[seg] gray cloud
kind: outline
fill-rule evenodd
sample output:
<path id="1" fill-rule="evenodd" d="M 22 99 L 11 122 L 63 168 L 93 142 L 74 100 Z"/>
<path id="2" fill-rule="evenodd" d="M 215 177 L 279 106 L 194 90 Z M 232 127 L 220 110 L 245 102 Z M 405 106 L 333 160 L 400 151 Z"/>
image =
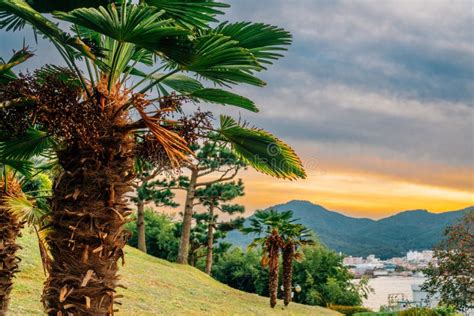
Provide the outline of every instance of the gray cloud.
<path id="1" fill-rule="evenodd" d="M 246 117 L 292 142 L 313 142 L 341 148 L 340 153 L 350 155 L 354 145 L 370 148 L 372 153 L 384 157 L 397 156 L 403 159 L 415 161 L 420 160 L 474 167 L 474 41 L 474 21 L 471 1 L 320 1 L 300 0 L 296 1 L 270 0 L 257 1 L 241 0 L 232 3 L 231 18 L 260 21 L 284 26 L 294 34 L 294 43 L 286 57 L 263 76 L 270 83 L 266 89 L 260 90 L 249 88 L 239 89 L 258 101 L 262 109 L 261 115 Z"/>
<path id="2" fill-rule="evenodd" d="M 269 83 L 267 88 L 239 87 L 235 90 L 256 99 L 262 113 L 252 114 L 229 108 L 217 108 L 217 112 L 230 112 L 270 131 L 306 152 L 308 141 L 314 143 L 315 147 L 334 148 L 334 154 L 350 157 L 354 148 L 361 148 L 376 156 L 474 167 L 473 123 L 474 119 L 474 21 L 471 1 L 404 1 L 266 0 L 240 0 L 230 2 L 232 6 L 225 19 L 260 21 L 283 26 L 294 34 L 294 43 L 284 58 L 261 76 Z M 0 34 L 1 42 L 0 52 L 2 57 L 10 55 L 11 48 L 20 48 L 24 36 L 35 47 L 30 30 L 20 33 Z M 41 41 L 35 58 L 26 65 L 30 70 L 43 64 L 60 60 L 50 46 Z M 215 105 L 206 108 L 216 109 Z"/>

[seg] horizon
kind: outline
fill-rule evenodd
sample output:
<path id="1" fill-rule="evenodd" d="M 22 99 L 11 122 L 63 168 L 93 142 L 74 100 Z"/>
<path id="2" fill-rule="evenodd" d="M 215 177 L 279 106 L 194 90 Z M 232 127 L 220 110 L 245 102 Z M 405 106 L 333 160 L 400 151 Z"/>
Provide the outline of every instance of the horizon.
<path id="1" fill-rule="evenodd" d="M 249 212 L 288 200 L 308 200 L 353 217 L 381 218 L 405 209 L 427 209 L 435 213 L 464 208 L 474 204 L 474 106 L 473 101 L 474 51 L 471 2 L 416 1 L 406 2 L 387 1 L 382 3 L 359 2 L 355 3 L 300 0 L 290 4 L 283 0 L 261 1 L 241 0 L 232 4 L 225 17 L 231 21 L 241 20 L 260 21 L 285 27 L 294 35 L 293 44 L 282 60 L 276 62 L 262 78 L 269 83 L 266 88 L 239 87 L 234 90 L 254 100 L 262 111 L 257 115 L 229 107 L 220 110 L 214 105 L 203 105 L 204 110 L 213 109 L 217 116 L 224 111 L 269 131 L 292 146 L 301 158 L 308 174 L 307 180 L 287 181 L 274 179 L 251 170 L 240 173 L 246 188 L 246 196 L 238 200 Z M 12 48 L 20 49 L 24 38 L 37 55 L 26 63 L 22 70 L 33 69 L 51 60 L 50 46 L 41 41 L 36 45 L 31 30 L 14 33 L 2 33 L 1 57 L 8 58 Z"/>
<path id="2" fill-rule="evenodd" d="M 305 200 L 291 200 L 286 202 L 280 203 L 264 208 L 262 209 L 268 209 L 270 208 L 288 204 L 294 202 L 298 202 L 309 203 L 315 206 L 320 207 L 330 212 L 338 213 L 338 214 L 353 218 L 362 219 L 369 219 L 377 221 L 398 215 L 402 213 L 413 212 L 425 212 L 436 215 L 438 214 L 456 212 L 468 210 L 474 208 L 474 205 L 469 205 L 460 209 L 449 210 L 445 210 L 441 212 L 434 212 L 428 209 L 419 208 L 415 209 L 409 209 L 399 210 L 384 216 L 375 218 L 373 217 L 367 217 L 361 216 L 363 217 L 356 216 L 349 214 L 343 210 L 338 210 L 330 209 L 320 204 L 311 201 Z"/>

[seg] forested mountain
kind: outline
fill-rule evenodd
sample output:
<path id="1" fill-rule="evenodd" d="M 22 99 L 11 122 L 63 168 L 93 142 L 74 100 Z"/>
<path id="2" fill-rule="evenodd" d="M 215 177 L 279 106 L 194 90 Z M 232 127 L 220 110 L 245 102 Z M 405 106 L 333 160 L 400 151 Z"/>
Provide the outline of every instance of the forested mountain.
<path id="1" fill-rule="evenodd" d="M 271 207 L 279 211 L 292 210 L 301 223 L 314 230 L 320 241 L 329 247 L 348 255 L 359 256 L 365 256 L 372 254 L 383 258 L 399 256 L 403 256 L 409 250 L 419 250 L 430 249 L 442 239 L 444 229 L 461 218 L 463 214 L 469 210 L 474 210 L 474 206 L 462 210 L 446 212 L 437 214 L 431 213 L 426 210 L 415 210 L 405 211 L 389 217 L 378 220 L 363 218 L 353 218 L 340 213 L 328 210 L 322 206 L 313 204 L 307 201 L 295 200 Z M 239 246 L 247 246 L 254 236 L 245 236 L 235 230 L 229 234 L 227 241 Z"/>

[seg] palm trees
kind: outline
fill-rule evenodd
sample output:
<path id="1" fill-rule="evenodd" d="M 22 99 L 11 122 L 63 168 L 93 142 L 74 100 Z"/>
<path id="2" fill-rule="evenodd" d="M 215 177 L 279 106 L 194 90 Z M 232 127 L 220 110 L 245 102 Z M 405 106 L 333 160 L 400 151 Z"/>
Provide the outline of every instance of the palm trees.
<path id="1" fill-rule="evenodd" d="M 269 273 L 269 283 L 270 305 L 273 309 L 277 302 L 279 263 L 280 250 L 284 245 L 284 241 L 280 233 L 280 228 L 291 219 L 292 212 L 285 212 L 279 213 L 272 209 L 268 211 L 257 211 L 250 220 L 250 226 L 242 229 L 243 233 L 248 234 L 252 233 L 262 237 L 257 237 L 251 245 L 252 246 L 259 244 L 263 247 L 263 254 L 261 262 L 263 267 L 268 265 Z"/>
<path id="2" fill-rule="evenodd" d="M 20 182 L 16 176 L 17 173 L 27 175 L 31 175 L 32 167 L 32 163 L 29 161 L 6 159 L 0 156 L 0 263 L 0 315 L 6 315 L 8 307 L 10 293 L 13 282 L 12 280 L 14 275 L 18 270 L 18 259 L 15 254 L 20 247 L 16 242 L 24 223 L 22 218 L 12 210 L 9 200 L 13 198 L 22 198 L 23 194 Z M 12 56 L 8 62 L 1 60 L 0 69 L 0 88 L 17 78 L 16 74 L 12 70 L 13 67 L 23 62 L 32 56 L 31 52 L 24 48 Z M 5 126 L 1 124 L 2 138 L 15 136 L 16 131 L 13 125 L 9 126 Z M 3 113 L 16 119 L 20 118 L 14 110 L 7 113 Z M 21 119 L 16 122 L 16 126 L 21 125 Z M 0 142 L 0 151 L 3 145 Z"/>
<path id="3" fill-rule="evenodd" d="M 131 211 L 124 196 L 130 190 L 134 175 L 133 163 L 136 158 L 153 161 L 166 156 L 169 164 L 175 168 L 190 155 L 189 148 L 182 136 L 192 132 L 170 116 L 188 103 L 201 101 L 236 106 L 253 111 L 258 109 L 251 100 L 222 89 L 207 88 L 197 79 L 204 79 L 225 86 L 243 83 L 260 86 L 265 84 L 254 75 L 266 68 L 291 41 L 291 35 L 280 28 L 258 23 L 223 23 L 214 28 L 209 26 L 227 5 L 209 0 L 178 1 L 146 0 L 133 4 L 122 1 L 100 8 L 104 1 L 87 1 L 88 8 L 83 8 L 80 1 L 67 1 L 59 6 L 53 1 L 0 0 L 1 27 L 14 31 L 28 24 L 51 41 L 64 59 L 67 68 L 48 66 L 39 70 L 32 76 L 19 79 L 0 92 L 0 103 L 11 108 L 22 107 L 30 126 L 38 127 L 43 134 L 21 136 L 9 142 L 7 157 L 12 158 L 34 152 L 46 142 L 53 144 L 62 172 L 55 180 L 52 202 L 51 230 L 47 237 L 53 261 L 43 294 L 45 309 L 51 315 L 64 314 L 113 315 L 117 280 L 118 260 L 124 257 L 123 248 L 129 235 L 122 227 Z M 305 177 L 301 163 L 291 148 L 268 133 L 258 129 L 244 127 L 228 116 L 222 116 L 220 128 L 214 130 L 233 145 L 233 150 L 250 165 L 270 175 L 291 179 Z M 52 17 L 71 24 L 71 32 L 66 32 L 36 10 L 46 13 L 56 10 L 72 10 L 67 12 L 54 11 Z M 266 152 L 269 145 L 278 147 L 277 154 Z"/>
<path id="4" fill-rule="evenodd" d="M 284 302 L 287 307 L 291 299 L 293 259 L 301 257 L 301 254 L 296 251 L 299 245 L 308 244 L 313 242 L 310 236 L 309 230 L 301 224 L 293 223 L 297 220 L 292 219 L 293 215 L 293 211 L 288 211 L 278 212 L 271 209 L 267 211 L 257 211 L 250 220 L 250 225 L 242 229 L 243 234 L 255 234 L 260 237 L 255 238 L 251 246 L 260 245 L 263 247 L 262 266 L 268 266 L 269 272 L 269 283 L 270 305 L 272 308 L 276 305 L 279 279 L 279 264 L 280 250 L 283 255 L 283 280 Z"/>
<path id="5" fill-rule="evenodd" d="M 16 197 L 22 194 L 21 186 L 12 173 L 5 172 L 4 174 L 0 179 L 0 265 L 0 315 L 6 315 L 8 307 L 10 293 L 13 282 L 13 276 L 18 270 L 18 263 L 19 259 L 16 256 L 16 252 L 20 247 L 16 242 L 17 237 L 20 235 L 20 232 L 23 227 L 23 221 L 12 213 L 6 201 L 9 197 Z"/>
<path id="6" fill-rule="evenodd" d="M 281 234 L 284 241 L 282 249 L 283 271 L 283 281 L 284 301 L 285 307 L 291 302 L 292 296 L 293 266 L 293 260 L 301 258 L 302 254 L 296 250 L 302 245 L 315 244 L 309 229 L 300 224 L 288 222 L 283 224 L 281 228 Z"/>

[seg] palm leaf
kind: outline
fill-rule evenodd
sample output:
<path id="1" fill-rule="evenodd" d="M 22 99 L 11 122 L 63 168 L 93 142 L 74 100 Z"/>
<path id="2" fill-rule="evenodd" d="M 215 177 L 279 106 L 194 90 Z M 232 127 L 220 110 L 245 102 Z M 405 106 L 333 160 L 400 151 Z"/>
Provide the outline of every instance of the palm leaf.
<path id="1" fill-rule="evenodd" d="M 72 88 L 81 88 L 81 83 L 78 77 L 72 72 L 67 68 L 62 67 L 54 65 L 46 65 L 35 72 L 36 77 L 41 85 L 50 78 L 54 78 L 57 80 L 62 82 Z"/>
<path id="2" fill-rule="evenodd" d="M 86 56 L 93 59 L 96 57 L 91 52 L 89 47 L 78 38 L 72 37 L 63 31 L 54 23 L 47 19 L 37 11 L 32 8 L 29 4 L 22 0 L 0 0 L 0 29 L 12 30 L 15 31 L 22 28 L 27 22 L 35 29 L 46 36 L 53 41 L 61 44 L 65 46 L 73 47 Z"/>
<path id="3" fill-rule="evenodd" d="M 219 34 L 209 34 L 197 37 L 194 41 L 191 48 L 187 53 L 189 61 L 183 58 L 181 66 L 184 70 L 195 72 L 202 77 L 222 85 L 227 84 L 245 83 L 262 87 L 265 83 L 251 74 L 262 69 L 255 57 L 250 51 L 244 48 L 240 47 L 238 42 L 227 36 Z"/>
<path id="4" fill-rule="evenodd" d="M 9 71 L 12 68 L 24 62 L 33 56 L 33 53 L 26 48 L 23 48 L 23 49 L 16 52 L 13 55 L 7 63 L 1 64 L 0 65 L 0 75 L 2 75 Z"/>
<path id="5" fill-rule="evenodd" d="M 153 52 L 146 49 L 136 49 L 133 53 L 131 59 L 138 62 L 148 66 L 152 66 L 154 63 L 154 56 Z"/>
<path id="6" fill-rule="evenodd" d="M 286 50 L 286 46 L 290 45 L 292 41 L 291 33 L 281 28 L 263 23 L 242 22 L 231 23 L 224 22 L 210 32 L 228 36 L 234 40 L 238 41 L 240 46 L 249 50 L 257 59 L 261 63 L 271 64 L 273 59 L 275 60 L 283 56 L 280 52 Z"/>
<path id="7" fill-rule="evenodd" d="M 220 14 L 224 13 L 217 8 L 226 8 L 231 6 L 227 4 L 210 0 L 145 0 L 146 3 L 166 12 L 163 17 L 172 19 L 184 27 L 192 28 L 197 27 L 206 28 L 209 22 L 217 22 L 214 16 Z"/>
<path id="8" fill-rule="evenodd" d="M 203 89 L 203 85 L 199 81 L 192 78 L 188 76 L 181 74 L 175 74 L 162 80 L 161 83 L 178 92 L 183 93 L 191 93 L 201 89 Z"/>
<path id="9" fill-rule="evenodd" d="M 68 12 L 55 12 L 54 15 L 58 19 L 70 22 L 97 32 L 107 36 L 121 43 L 125 42 L 134 44 L 152 51 L 160 51 L 161 43 L 167 41 L 170 37 L 187 35 L 188 31 L 171 25 L 172 20 L 164 20 L 160 17 L 165 13 L 156 8 L 143 5 L 122 5 L 119 11 L 115 5 L 110 5 L 106 8 L 102 7 L 97 8 L 81 8 Z"/>
<path id="10" fill-rule="evenodd" d="M 109 0 L 60 0 L 62 1 L 54 0 L 27 0 L 30 6 L 39 12 L 44 13 L 50 13 L 54 11 L 70 11 L 78 8 L 89 7 L 95 7 L 104 6 L 114 1 Z"/>
<path id="11" fill-rule="evenodd" d="M 1 158 L 0 156 L 0 165 L 8 166 L 9 167 L 17 172 L 18 172 L 26 177 L 30 177 L 32 175 L 33 171 L 33 164 L 31 161 L 21 160 L 11 159 Z"/>
<path id="12" fill-rule="evenodd" d="M 258 109 L 255 105 L 253 101 L 249 99 L 233 93 L 224 90 L 218 89 L 208 88 L 204 88 L 193 92 L 188 96 L 204 101 L 221 104 L 227 105 L 231 105 L 243 108 L 253 112 L 258 112 Z"/>
<path id="13" fill-rule="evenodd" d="M 4 63 L 0 63 L 0 85 L 7 84 L 13 80 L 17 79 L 17 75 L 10 69 L 24 62 L 33 56 L 33 53 L 26 48 L 24 48 L 16 52 L 15 52 L 8 62 Z"/>
<path id="14" fill-rule="evenodd" d="M 0 157 L 13 160 L 27 160 L 35 156 L 48 153 L 54 145 L 53 139 L 45 132 L 31 128 L 29 128 L 21 137 L 5 141 L 0 144 Z"/>
<path id="15" fill-rule="evenodd" d="M 239 126 L 235 120 L 227 116 L 221 116 L 221 127 L 220 131 L 221 135 L 231 143 L 232 147 L 241 158 L 247 163 L 259 171 L 278 178 L 290 179 L 305 178 L 306 174 L 300 160 L 293 150 L 287 145 L 269 133 L 260 129 L 250 128 L 246 128 Z"/>
<path id="16" fill-rule="evenodd" d="M 130 71 L 130 74 L 140 77 L 146 78 L 148 77 L 152 82 L 151 86 L 158 85 L 163 89 L 163 85 L 168 87 L 180 93 L 185 94 L 192 93 L 196 91 L 204 88 L 201 82 L 195 79 L 180 73 L 170 75 L 158 74 L 150 76 L 144 72 L 135 68 Z"/>
<path id="17" fill-rule="evenodd" d="M 174 132 L 162 126 L 156 118 L 148 116 L 143 109 L 136 107 L 137 110 L 146 126 L 162 146 L 171 162 L 172 165 L 176 167 L 179 166 L 180 162 L 187 159 L 187 155 L 191 152 L 185 140 L 180 136 Z"/>
<path id="18" fill-rule="evenodd" d="M 16 216 L 22 220 L 26 221 L 29 224 L 36 225 L 40 224 L 45 214 L 44 211 L 34 205 L 32 201 L 28 200 L 26 196 L 22 195 L 22 196 L 11 197 L 7 197 L 4 202 L 6 207 Z"/>

